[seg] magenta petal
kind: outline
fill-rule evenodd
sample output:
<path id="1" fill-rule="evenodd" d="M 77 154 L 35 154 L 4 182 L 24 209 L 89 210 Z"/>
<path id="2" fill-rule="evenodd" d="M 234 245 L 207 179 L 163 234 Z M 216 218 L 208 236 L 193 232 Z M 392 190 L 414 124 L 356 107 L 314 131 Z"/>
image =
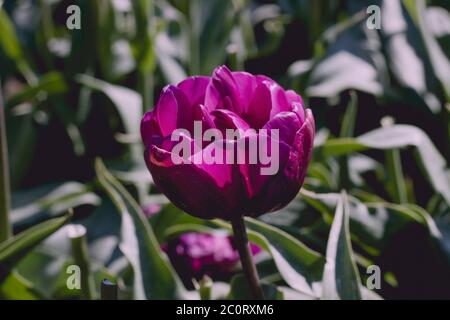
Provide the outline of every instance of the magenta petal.
<path id="1" fill-rule="evenodd" d="M 193 76 L 195 77 L 190 77 L 184 80 L 178 84 L 178 88 L 184 93 L 188 100 L 190 104 L 194 106 L 200 104 L 204 104 L 205 96 L 206 89 L 210 81 L 210 77 L 202 76 Z"/>
<path id="2" fill-rule="evenodd" d="M 274 81 L 264 76 L 256 76 L 258 83 L 253 93 L 252 99 L 245 113 L 245 117 L 252 126 L 254 128 L 262 128 L 271 118 L 275 117 L 278 113 L 293 110 L 292 103 L 296 102 L 301 104 L 301 100 L 293 91 L 287 92 L 278 84 Z"/>
<path id="3" fill-rule="evenodd" d="M 211 111 L 218 108 L 225 108 L 233 111 L 239 114 L 242 112 L 241 99 L 238 85 L 236 81 L 233 76 L 232 72 L 225 66 L 220 66 L 214 70 L 213 74 L 212 79 L 206 91 L 205 102 L 206 107 Z"/>
<path id="4" fill-rule="evenodd" d="M 253 182 L 251 185 L 257 193 L 253 198 L 249 199 L 247 206 L 244 210 L 251 216 L 258 216 L 261 214 L 273 211 L 278 210 L 287 205 L 298 193 L 306 175 L 307 166 L 312 154 L 314 137 L 315 126 L 311 111 L 307 109 L 306 114 L 306 119 L 302 126 L 296 133 L 292 146 L 288 149 L 280 147 L 280 170 L 278 174 L 269 178 L 265 178 L 257 175 L 258 171 L 250 170 L 247 169 L 246 177 Z"/>
<path id="5" fill-rule="evenodd" d="M 141 121 L 140 132 L 141 130 L 141 136 L 144 143 L 145 147 L 147 147 L 152 139 L 154 138 L 161 137 L 161 131 L 155 115 L 154 111 L 147 111 Z"/>
<path id="6" fill-rule="evenodd" d="M 271 97 L 272 107 L 270 115 L 270 118 L 272 118 L 277 114 L 284 111 L 290 111 L 291 107 L 289 102 L 286 96 L 285 92 L 282 87 L 275 83 L 274 83 L 270 85 L 270 89 Z"/>
<path id="7" fill-rule="evenodd" d="M 261 76 L 254 76 L 246 72 L 242 72 L 232 72 L 232 75 L 237 85 L 237 89 L 239 93 L 239 102 L 241 106 L 241 112 L 247 110 L 250 104 L 251 100 L 258 85 L 259 78 L 266 78 Z"/>
<path id="8" fill-rule="evenodd" d="M 204 105 L 198 104 L 193 107 L 193 120 L 196 121 L 200 121 L 202 124 L 202 129 L 205 130 L 216 127 L 214 123 L 213 119 L 208 112 L 208 111 Z"/>
<path id="9" fill-rule="evenodd" d="M 271 97 L 271 93 L 269 88 L 270 82 L 263 77 L 258 77 L 258 83 L 253 93 L 252 98 L 246 110 L 245 117 L 254 129 L 258 129 L 264 126 L 265 123 L 269 120 L 272 107 Z"/>
<path id="10" fill-rule="evenodd" d="M 235 141 L 220 140 L 211 143 L 199 153 L 188 159 L 197 166 L 201 170 L 206 173 L 213 179 L 216 186 L 218 186 L 226 200 L 226 204 L 231 208 L 234 208 L 238 202 L 241 196 L 241 189 L 239 168 L 231 161 L 227 163 L 227 154 L 230 149 L 235 149 Z M 195 161 L 199 159 L 201 155 L 201 161 Z M 209 155 L 210 159 L 206 159 Z"/>
<path id="11" fill-rule="evenodd" d="M 166 136 L 172 133 L 176 128 L 183 128 L 188 130 L 192 130 L 193 123 L 192 116 L 192 109 L 189 104 L 187 99 L 182 91 L 174 86 L 170 85 L 164 88 L 160 98 L 155 108 L 155 114 L 160 127 L 162 136 Z"/>
<path id="12" fill-rule="evenodd" d="M 306 113 L 306 119 L 302 126 L 296 135 L 290 151 L 289 159 L 284 170 L 284 175 L 298 184 L 301 185 L 306 174 L 307 167 L 312 155 L 315 131 L 315 122 L 311 110 L 307 108 Z"/>
<path id="13" fill-rule="evenodd" d="M 299 116 L 302 124 L 305 118 L 304 108 L 304 104 L 302 98 L 295 91 L 291 90 L 287 90 L 285 93 L 288 101 L 291 107 L 291 111 L 295 112 Z"/>
<path id="14" fill-rule="evenodd" d="M 289 157 L 282 172 L 272 181 L 267 185 L 267 189 L 263 192 L 273 195 L 271 196 L 278 200 L 270 202 L 265 199 L 260 203 L 260 209 L 268 212 L 280 209 L 285 206 L 297 196 L 306 175 L 308 163 L 312 155 L 315 126 L 311 111 L 308 109 L 306 113 L 307 117 L 302 126 L 297 133 L 289 153 Z"/>
<path id="15" fill-rule="evenodd" d="M 267 135 L 260 134 L 258 135 L 254 135 L 243 138 L 246 142 L 245 147 L 246 148 L 245 152 L 246 156 L 245 161 L 240 160 L 239 169 L 243 179 L 243 183 L 248 201 L 256 196 L 263 190 L 264 186 L 283 170 L 289 154 L 290 147 L 286 144 L 275 139 Z M 255 144 L 257 142 L 260 147 L 262 140 L 266 144 L 270 154 L 270 150 L 271 144 L 276 143 L 279 145 L 279 157 L 272 156 L 272 161 L 277 161 L 273 168 L 278 168 L 278 172 L 272 175 L 263 175 L 261 170 L 268 167 L 270 165 L 263 165 L 258 157 L 257 163 L 252 163 L 249 157 L 251 150 L 250 146 Z"/>
<path id="16" fill-rule="evenodd" d="M 221 130 L 225 134 L 225 129 L 240 129 L 246 131 L 251 127 L 244 120 L 235 113 L 229 110 L 223 109 L 218 109 L 211 113 L 214 117 L 214 122 L 217 128 Z"/>
<path id="17" fill-rule="evenodd" d="M 197 217 L 204 218 L 212 218 L 222 213 L 221 204 L 225 203 L 224 197 L 221 191 L 214 181 L 209 175 L 193 165 L 189 164 L 173 164 L 171 157 L 171 153 L 153 146 L 146 154 L 146 163 L 158 188 L 177 206 L 188 213 Z"/>
<path id="18" fill-rule="evenodd" d="M 220 165 L 214 164 L 209 165 L 204 163 L 200 164 L 188 163 L 174 164 L 173 158 L 181 162 L 180 158 L 165 150 L 152 146 L 146 156 L 146 163 L 158 188 L 175 204 L 183 210 L 194 216 L 207 219 L 215 217 L 218 215 L 231 219 L 232 210 L 236 205 L 237 201 L 236 197 L 240 195 L 238 173 L 234 166 L 225 164 Z"/>
<path id="19" fill-rule="evenodd" d="M 296 133 L 301 127 L 301 123 L 299 117 L 293 112 L 281 112 L 276 115 L 262 128 L 267 130 L 270 135 L 272 130 L 277 129 L 279 136 L 279 140 L 289 145 L 291 145 L 295 137 Z"/>
<path id="20" fill-rule="evenodd" d="M 162 135 L 166 136 L 175 130 L 177 126 L 176 116 L 178 112 L 178 103 L 172 91 L 168 86 L 163 91 L 154 111 L 157 119 L 160 126 Z"/>

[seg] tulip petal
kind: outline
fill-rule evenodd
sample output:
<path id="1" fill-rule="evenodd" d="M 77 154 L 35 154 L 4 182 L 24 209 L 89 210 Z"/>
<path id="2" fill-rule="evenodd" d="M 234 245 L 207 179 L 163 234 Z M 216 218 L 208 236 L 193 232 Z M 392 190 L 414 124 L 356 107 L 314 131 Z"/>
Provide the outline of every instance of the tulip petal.
<path id="1" fill-rule="evenodd" d="M 205 102 L 206 107 L 211 111 L 215 109 L 224 108 L 232 111 L 239 115 L 241 115 L 244 110 L 246 101 L 242 98 L 249 93 L 242 90 L 248 90 L 251 80 L 250 74 L 244 73 L 246 72 L 233 73 L 225 66 L 220 66 L 214 70 L 212 79 L 206 91 Z"/>
<path id="2" fill-rule="evenodd" d="M 211 79 L 210 77 L 204 76 L 194 76 L 186 79 L 181 82 L 177 85 L 180 90 L 184 93 L 188 100 L 190 105 L 193 106 L 200 104 L 204 104 L 205 99 L 205 95 L 206 89 Z"/>
<path id="3" fill-rule="evenodd" d="M 252 126 L 253 128 L 258 129 L 262 127 L 271 119 L 275 117 L 278 113 L 293 110 L 292 103 L 294 102 L 301 103 L 301 99 L 293 91 L 287 92 L 277 83 L 271 79 L 263 76 L 256 76 L 258 83 L 253 93 L 251 102 L 246 110 L 245 117 Z"/>
<path id="4" fill-rule="evenodd" d="M 298 184 L 301 185 L 306 174 L 307 166 L 312 155 L 313 146 L 315 131 L 315 124 L 311 109 L 306 109 L 306 117 L 305 121 L 300 129 L 297 133 L 289 155 L 289 159 L 284 170 L 284 175 Z"/>
<path id="5" fill-rule="evenodd" d="M 225 202 L 224 197 L 216 183 L 208 174 L 192 164 L 174 164 L 172 157 L 177 157 L 172 154 L 153 145 L 146 153 L 146 163 L 158 188 L 177 206 L 188 213 L 197 217 L 204 218 L 212 218 L 222 213 L 221 207 Z"/>
<path id="6" fill-rule="evenodd" d="M 288 158 L 283 162 L 285 158 L 281 157 L 279 174 L 261 183 L 261 177 L 255 176 L 252 180 L 259 182 L 260 188 L 257 194 L 247 201 L 248 206 L 244 209 L 248 215 L 256 217 L 264 213 L 270 212 L 281 209 L 289 203 L 298 193 L 306 175 L 307 166 L 312 154 L 315 127 L 312 115 L 311 110 L 307 110 L 306 114 L 307 116 L 305 121 L 297 132 L 291 148 L 286 153 Z M 280 155 L 286 154 L 281 152 L 282 148 L 280 148 Z M 255 182 L 254 185 L 259 185 Z"/>
<path id="7" fill-rule="evenodd" d="M 249 129 L 250 127 L 244 120 L 235 113 L 229 110 L 223 109 L 217 109 L 211 113 L 214 118 L 214 122 L 217 128 L 221 130 L 225 136 L 226 129 L 240 129 L 245 131 Z"/>
<path id="8" fill-rule="evenodd" d="M 291 111 L 295 112 L 300 118 L 302 124 L 305 118 L 304 105 L 304 104 L 302 99 L 300 95 L 298 95 L 295 91 L 291 90 L 287 90 L 285 93 L 289 104 L 291 107 Z"/>
<path id="9" fill-rule="evenodd" d="M 258 83 L 252 95 L 252 98 L 247 108 L 244 116 L 252 127 L 253 128 L 258 129 L 264 126 L 264 124 L 268 121 L 270 117 L 270 113 L 272 108 L 271 95 L 269 88 L 271 82 L 266 78 L 258 75 L 257 79 Z"/>
<path id="10" fill-rule="evenodd" d="M 289 101 L 288 100 L 285 93 L 284 89 L 276 83 L 275 82 L 270 85 L 270 88 L 272 107 L 270 114 L 270 118 L 272 118 L 277 114 L 284 111 L 289 111 L 291 110 Z"/>
<path id="11" fill-rule="evenodd" d="M 155 108 L 156 117 L 160 126 L 162 136 L 166 136 L 172 133 L 176 128 L 183 128 L 188 130 L 191 132 L 193 128 L 193 121 L 192 110 L 186 97 L 180 89 L 172 85 L 170 85 L 164 88 L 160 98 Z"/>
<path id="12" fill-rule="evenodd" d="M 245 140 L 245 151 L 243 152 L 245 155 L 245 159 L 241 158 L 238 153 L 239 163 L 239 169 L 243 179 L 247 200 L 251 199 L 261 192 L 265 185 L 275 177 L 284 167 L 288 157 L 290 148 L 287 144 L 274 138 L 269 135 L 262 134 L 261 134 L 244 137 L 238 142 L 243 143 Z M 261 161 L 261 154 L 265 151 L 270 158 L 270 164 L 263 164 Z M 273 174 L 263 174 L 263 168 L 268 168 L 269 166 L 273 166 L 274 170 L 277 169 Z M 273 144 L 278 144 L 278 156 L 271 153 L 271 148 Z M 257 159 L 256 163 L 253 162 L 250 157 L 252 153 L 254 154 Z M 264 151 L 261 147 L 263 142 L 266 147 Z M 238 144 L 238 150 L 242 146 Z M 256 148 L 251 146 L 258 146 Z"/>
<path id="13" fill-rule="evenodd" d="M 227 158 L 230 154 L 230 150 L 235 150 L 236 148 L 235 141 L 229 140 L 219 140 L 211 143 L 199 153 L 192 156 L 189 160 L 197 166 L 201 170 L 214 180 L 216 186 L 218 186 L 220 190 L 225 197 L 226 203 L 230 208 L 234 208 L 241 198 L 242 197 L 239 168 L 236 164 L 235 157 Z M 232 214 L 233 210 L 229 212 Z"/>
<path id="14" fill-rule="evenodd" d="M 231 164 L 208 164 L 204 162 L 197 164 L 193 164 L 193 157 L 183 162 L 179 156 L 157 147 L 153 145 L 146 154 L 146 162 L 149 169 L 157 186 L 172 202 L 185 211 L 194 216 L 207 219 L 219 216 L 230 220 L 240 196 L 240 184 L 239 173 L 236 167 Z M 205 152 L 211 152 L 211 148 L 218 148 L 212 144 L 202 151 Z"/>
<path id="15" fill-rule="evenodd" d="M 152 139 L 157 137 L 161 137 L 161 131 L 155 115 L 155 111 L 149 111 L 144 114 L 144 115 L 141 121 L 141 123 L 140 130 L 142 139 L 144 143 L 145 147 L 147 147 Z"/>
<path id="16" fill-rule="evenodd" d="M 299 117 L 293 112 L 281 112 L 276 115 L 262 128 L 268 130 L 269 134 L 272 130 L 277 129 L 278 131 L 278 139 L 282 141 L 288 145 L 291 145 L 295 137 L 296 133 L 300 128 L 301 124 Z"/>
<path id="17" fill-rule="evenodd" d="M 211 116 L 205 106 L 201 104 L 198 104 L 193 107 L 193 120 L 196 121 L 201 121 L 203 130 L 211 129 L 216 127 L 212 117 Z"/>

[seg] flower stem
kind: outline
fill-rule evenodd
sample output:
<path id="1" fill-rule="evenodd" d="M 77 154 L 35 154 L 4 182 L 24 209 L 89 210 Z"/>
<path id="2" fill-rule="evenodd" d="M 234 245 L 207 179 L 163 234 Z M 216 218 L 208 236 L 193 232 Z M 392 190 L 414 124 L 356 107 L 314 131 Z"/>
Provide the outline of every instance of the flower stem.
<path id="1" fill-rule="evenodd" d="M 260 285 L 257 271 L 252 256 L 245 226 L 243 217 L 238 217 L 231 221 L 232 225 L 235 245 L 239 253 L 240 258 L 243 270 L 249 286 L 251 292 L 254 299 L 260 300 L 264 299 L 264 295 L 262 289 Z"/>

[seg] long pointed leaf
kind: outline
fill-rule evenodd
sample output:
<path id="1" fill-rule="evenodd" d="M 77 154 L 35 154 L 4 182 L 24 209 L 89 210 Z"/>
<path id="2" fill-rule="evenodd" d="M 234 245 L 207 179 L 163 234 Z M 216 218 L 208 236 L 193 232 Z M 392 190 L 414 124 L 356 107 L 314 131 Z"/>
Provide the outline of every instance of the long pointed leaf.
<path id="1" fill-rule="evenodd" d="M 325 299 L 334 299 L 357 300 L 361 299 L 360 285 L 360 280 L 353 254 L 350 240 L 349 223 L 349 208 L 347 196 L 343 194 L 337 206 L 327 245 L 326 261 L 323 278 L 322 289 L 322 297 Z"/>
<path id="2" fill-rule="evenodd" d="M 151 227 L 146 220 L 142 211 L 132 197 L 118 181 L 109 173 L 100 159 L 97 159 L 95 164 L 98 179 L 101 185 L 111 199 L 122 216 L 121 239 L 120 248 L 132 266 L 134 273 L 134 299 L 171 299 L 178 298 L 182 293 L 183 289 L 180 281 L 163 255 Z"/>

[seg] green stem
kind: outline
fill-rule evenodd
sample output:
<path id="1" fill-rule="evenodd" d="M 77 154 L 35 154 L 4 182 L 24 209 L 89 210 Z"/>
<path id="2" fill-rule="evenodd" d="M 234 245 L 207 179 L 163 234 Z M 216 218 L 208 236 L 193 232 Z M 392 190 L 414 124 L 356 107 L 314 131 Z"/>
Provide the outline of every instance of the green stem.
<path id="1" fill-rule="evenodd" d="M 232 44 L 227 47 L 228 58 L 229 60 L 229 66 L 232 71 L 239 71 L 244 69 L 242 62 L 240 60 L 238 53 L 238 49 L 236 45 Z"/>
<path id="2" fill-rule="evenodd" d="M 4 108 L 2 98 L 0 94 L 0 243 L 8 239 L 11 235 L 11 226 L 9 218 L 10 202 L 10 190 L 9 173 L 8 158 L 5 117 Z"/>
<path id="3" fill-rule="evenodd" d="M 88 300 L 92 300 L 94 296 L 94 286 L 93 279 L 90 274 L 88 250 L 86 236 L 86 228 L 81 225 L 72 225 L 69 231 L 69 237 L 71 240 L 72 251 L 74 262 L 80 268 L 81 276 L 81 289 L 82 299 Z"/>
<path id="4" fill-rule="evenodd" d="M 351 90 L 349 93 L 350 98 L 343 118 L 340 133 L 340 138 L 349 138 L 354 136 L 355 127 L 358 105 L 358 99 L 357 95 L 355 91 Z M 351 181 L 349 177 L 349 169 L 348 165 L 350 156 L 344 155 L 339 158 L 339 176 L 341 188 L 349 190 L 351 187 Z"/>
<path id="5" fill-rule="evenodd" d="M 211 295 L 213 283 L 212 279 L 205 275 L 199 282 L 199 290 L 200 299 L 203 300 L 211 300 Z"/>
<path id="6" fill-rule="evenodd" d="M 240 258 L 245 277 L 246 277 L 251 292 L 254 299 L 259 300 L 264 300 L 264 295 L 262 289 L 259 282 L 259 279 L 256 267 L 254 263 L 249 244 L 246 230 L 243 217 L 240 216 L 231 221 L 232 225 L 235 245 L 239 253 Z"/>
<path id="7" fill-rule="evenodd" d="M 392 182 L 393 193 L 394 201 L 399 204 L 408 202 L 407 195 L 405 180 L 402 167 L 400 153 L 399 149 L 394 149 L 386 151 L 387 162 L 388 174 Z"/>
<path id="8" fill-rule="evenodd" d="M 200 73 L 200 35 L 201 29 L 199 16 L 200 8 L 201 4 L 199 0 L 193 0 L 189 2 L 189 6 L 190 40 L 190 71 L 191 75 L 196 75 Z"/>

